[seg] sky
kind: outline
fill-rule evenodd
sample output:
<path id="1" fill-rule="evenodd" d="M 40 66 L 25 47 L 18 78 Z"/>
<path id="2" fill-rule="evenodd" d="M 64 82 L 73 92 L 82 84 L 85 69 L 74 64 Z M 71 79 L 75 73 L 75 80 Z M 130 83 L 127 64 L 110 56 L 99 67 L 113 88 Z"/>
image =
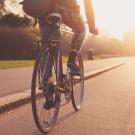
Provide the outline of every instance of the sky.
<path id="1" fill-rule="evenodd" d="M 93 5 L 95 13 L 96 23 L 96 24 L 98 28 L 103 30 L 118 38 L 122 38 L 125 32 L 132 28 L 135 28 L 135 0 L 93 0 Z M 84 0 L 78 0 L 81 4 L 81 8 L 83 7 L 83 3 L 81 2 Z M 82 11 L 83 13 L 82 13 L 84 17 L 84 12 L 85 11 Z"/>

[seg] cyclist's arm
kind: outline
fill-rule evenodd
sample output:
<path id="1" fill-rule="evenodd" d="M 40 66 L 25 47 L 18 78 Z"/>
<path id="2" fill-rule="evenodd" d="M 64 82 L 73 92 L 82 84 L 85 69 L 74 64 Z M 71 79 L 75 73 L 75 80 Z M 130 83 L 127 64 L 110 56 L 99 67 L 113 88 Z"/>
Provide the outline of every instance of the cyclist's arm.
<path id="1" fill-rule="evenodd" d="M 94 34 L 98 34 L 95 24 L 95 18 L 93 9 L 92 4 L 92 0 L 84 0 L 85 9 L 87 20 L 89 27 L 89 31 Z"/>

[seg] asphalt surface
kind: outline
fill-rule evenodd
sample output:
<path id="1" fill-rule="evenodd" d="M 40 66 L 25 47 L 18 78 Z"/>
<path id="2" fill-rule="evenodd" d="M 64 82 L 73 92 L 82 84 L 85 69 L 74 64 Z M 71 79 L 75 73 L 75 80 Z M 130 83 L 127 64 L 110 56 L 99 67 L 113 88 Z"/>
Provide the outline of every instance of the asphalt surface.
<path id="1" fill-rule="evenodd" d="M 58 120 L 55 127 L 49 135 L 134 135 L 135 133 L 135 58 L 130 58 L 126 60 L 126 64 L 122 66 L 110 71 L 100 75 L 85 82 L 85 100 L 83 105 L 80 111 L 76 113 L 73 109 L 71 103 L 61 108 Z M 6 114 L 0 115 L 0 134 L 3 135 L 42 135 L 36 128 L 32 117 L 31 106 L 28 104 L 13 111 Z"/>
<path id="2" fill-rule="evenodd" d="M 0 69 L 0 97 L 6 96 L 10 94 L 17 93 L 15 92 L 20 92 L 29 89 L 31 86 L 31 79 L 33 67 L 25 67 L 23 68 L 6 69 Z M 91 71 L 106 67 L 106 66 L 110 66 L 117 63 L 122 62 L 126 60 L 125 58 L 107 58 L 109 59 L 97 60 L 84 62 L 85 73 Z"/>

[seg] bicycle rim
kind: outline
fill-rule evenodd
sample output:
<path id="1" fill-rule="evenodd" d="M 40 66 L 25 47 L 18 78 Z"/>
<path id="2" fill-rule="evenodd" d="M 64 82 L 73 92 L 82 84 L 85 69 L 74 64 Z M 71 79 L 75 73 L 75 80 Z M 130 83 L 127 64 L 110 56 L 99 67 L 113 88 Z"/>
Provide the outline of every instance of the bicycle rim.
<path id="1" fill-rule="evenodd" d="M 43 48 L 41 48 L 36 60 L 33 72 L 32 81 L 31 97 L 32 105 L 32 109 L 33 115 L 35 122 L 36 125 L 39 130 L 43 133 L 47 133 L 52 129 L 56 122 L 59 111 L 60 104 L 56 104 L 58 105 L 54 107 L 56 108 L 52 108 L 48 110 L 44 107 L 46 101 L 45 94 L 45 90 L 43 90 L 44 85 L 43 83 L 44 77 L 48 76 L 46 71 L 44 70 L 46 69 L 45 67 L 47 63 L 48 58 L 50 54 L 48 50 L 42 47 Z M 55 73 L 56 72 L 52 71 L 53 73 L 51 79 L 52 77 L 55 82 L 56 80 Z M 48 78 L 45 79 L 49 79 L 49 76 Z M 47 82 L 49 81 L 47 80 L 46 80 Z M 56 96 L 55 93 L 54 96 Z"/>
<path id="2" fill-rule="evenodd" d="M 72 94 L 71 93 L 72 104 L 75 110 L 78 111 L 80 109 L 82 102 L 83 104 L 84 94 L 84 71 L 83 62 L 80 54 L 79 53 L 76 59 L 77 62 L 80 68 L 80 75 L 78 75 L 76 76 L 71 74 L 71 80 L 70 78 L 71 82 Z"/>

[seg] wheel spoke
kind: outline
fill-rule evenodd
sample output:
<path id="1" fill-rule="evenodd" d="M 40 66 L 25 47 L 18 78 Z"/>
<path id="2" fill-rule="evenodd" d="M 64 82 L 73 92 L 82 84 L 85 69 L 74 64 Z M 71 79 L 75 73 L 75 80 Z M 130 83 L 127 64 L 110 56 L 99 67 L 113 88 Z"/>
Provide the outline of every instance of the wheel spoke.
<path id="1" fill-rule="evenodd" d="M 75 92 L 74 96 L 75 94 L 77 101 L 76 99 L 76 104 L 79 105 L 80 103 L 80 99 L 79 88 L 76 83 L 75 90 Z"/>

